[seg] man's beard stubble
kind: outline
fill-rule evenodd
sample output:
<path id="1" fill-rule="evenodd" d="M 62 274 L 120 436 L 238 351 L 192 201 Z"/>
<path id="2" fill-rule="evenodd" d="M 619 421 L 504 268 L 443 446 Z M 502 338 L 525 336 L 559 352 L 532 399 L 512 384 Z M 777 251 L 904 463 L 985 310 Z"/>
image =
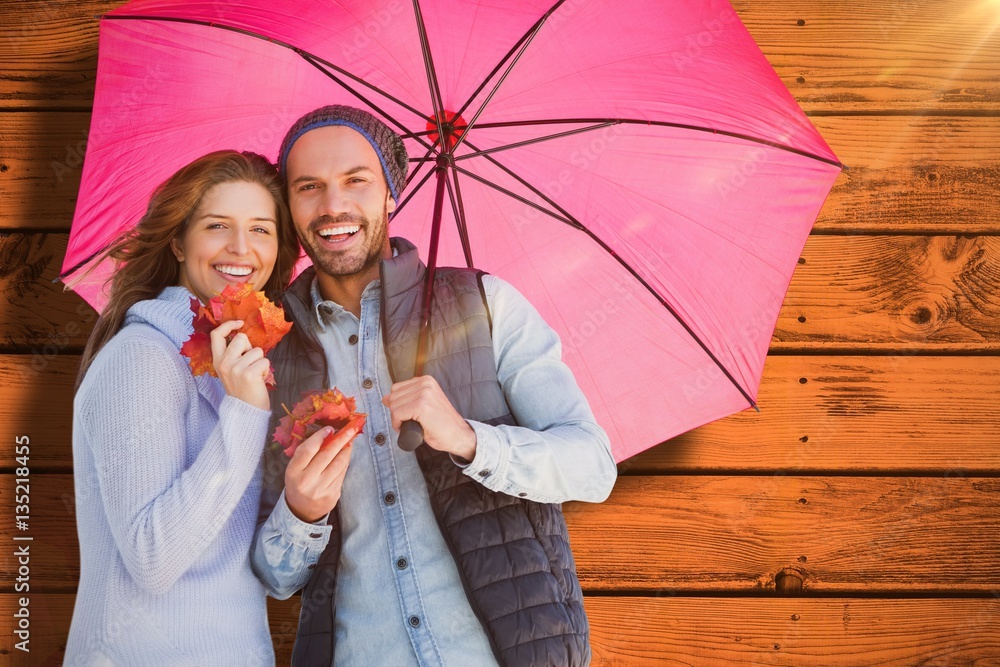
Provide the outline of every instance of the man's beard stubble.
<path id="1" fill-rule="evenodd" d="M 301 243 L 304 249 L 318 271 L 330 276 L 345 277 L 362 274 L 372 269 L 382 258 L 383 249 L 388 239 L 387 218 L 387 210 L 383 209 L 380 220 L 372 221 L 363 216 L 346 213 L 335 217 L 321 216 L 313 220 L 309 226 L 309 243 Z M 312 245 L 314 228 L 331 224 L 359 224 L 365 235 L 365 243 L 363 248 L 354 249 L 353 253 L 346 254 L 328 250 L 322 247 L 317 248 Z"/>

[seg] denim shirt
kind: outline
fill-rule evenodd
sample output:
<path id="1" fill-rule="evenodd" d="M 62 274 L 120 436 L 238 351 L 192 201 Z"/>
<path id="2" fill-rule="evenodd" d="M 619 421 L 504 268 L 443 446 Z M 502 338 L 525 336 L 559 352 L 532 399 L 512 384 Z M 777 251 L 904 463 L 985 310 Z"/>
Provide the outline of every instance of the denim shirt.
<path id="1" fill-rule="evenodd" d="M 470 607 L 457 568 L 438 527 L 415 455 L 398 449 L 389 411 L 380 400 L 392 387 L 380 334 L 379 282 L 375 281 L 364 290 L 359 318 L 332 301 L 323 301 L 315 282 L 312 287 L 315 320 L 311 323 L 329 361 L 330 385 L 357 399 L 357 410 L 369 415 L 363 433 L 356 438 L 338 507 L 343 541 L 336 586 L 336 665 L 495 665 L 487 635 Z M 599 427 L 571 372 L 561 361 L 559 338 L 521 294 L 503 280 L 486 274 L 484 286 L 493 321 L 493 344 L 499 379 L 518 426 L 491 426 L 469 420 L 477 436 L 476 455 L 463 472 L 492 490 L 548 503 L 578 500 L 601 502 L 609 494 L 617 473 L 606 433 Z M 305 585 L 332 531 L 324 517 L 312 525 L 298 520 L 288 508 L 283 493 L 269 518 L 258 532 L 252 555 L 255 570 L 274 597 L 286 598 Z"/>

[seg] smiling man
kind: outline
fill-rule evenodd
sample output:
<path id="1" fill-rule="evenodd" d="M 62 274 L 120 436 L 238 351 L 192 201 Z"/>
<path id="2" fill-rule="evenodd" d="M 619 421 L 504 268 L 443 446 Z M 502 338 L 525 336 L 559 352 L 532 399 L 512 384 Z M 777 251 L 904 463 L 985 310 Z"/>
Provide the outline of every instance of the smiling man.
<path id="1" fill-rule="evenodd" d="M 357 399 L 358 411 L 369 415 L 364 432 L 343 446 L 300 445 L 291 459 L 273 447 L 265 455 L 265 485 L 252 559 L 255 571 L 273 596 L 283 599 L 305 586 L 293 657 L 295 665 L 586 665 L 590 659 L 588 627 L 560 503 L 570 500 L 604 501 L 617 475 L 609 443 L 561 356 L 559 339 L 524 298 L 504 280 L 470 269 L 437 269 L 426 375 L 411 377 L 424 266 L 411 242 L 388 236 L 388 222 L 406 182 L 408 158 L 400 137 L 369 113 L 346 106 L 329 106 L 306 115 L 290 129 L 280 149 L 279 168 L 287 177 L 290 208 L 300 240 L 314 264 L 288 288 L 283 306 L 297 324 L 272 353 L 278 390 L 271 396 L 275 420 L 306 391 L 335 387 Z M 396 447 L 399 425 L 412 418 L 423 427 L 425 444 L 410 453 Z"/>

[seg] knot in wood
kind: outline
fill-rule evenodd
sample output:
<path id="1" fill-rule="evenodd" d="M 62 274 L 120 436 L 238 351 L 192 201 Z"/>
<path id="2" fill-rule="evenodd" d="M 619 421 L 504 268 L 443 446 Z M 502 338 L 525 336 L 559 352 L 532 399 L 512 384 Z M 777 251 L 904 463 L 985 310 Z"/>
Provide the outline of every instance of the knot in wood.
<path id="1" fill-rule="evenodd" d="M 803 576 L 802 572 L 794 568 L 785 568 L 777 573 L 774 578 L 776 591 L 780 595 L 796 595 L 801 593 L 803 588 Z"/>

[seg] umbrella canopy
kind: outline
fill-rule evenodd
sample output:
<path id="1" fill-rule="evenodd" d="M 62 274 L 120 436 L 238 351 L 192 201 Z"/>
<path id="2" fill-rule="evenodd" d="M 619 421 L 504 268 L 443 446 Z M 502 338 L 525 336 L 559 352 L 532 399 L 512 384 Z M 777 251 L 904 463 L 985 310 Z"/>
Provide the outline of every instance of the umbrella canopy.
<path id="1" fill-rule="evenodd" d="M 562 337 L 564 356 L 609 435 L 618 461 L 689 429 L 754 405 L 771 334 L 798 256 L 841 165 L 792 98 L 726 1 L 509 0 L 330 0 L 213 2 L 136 0 L 102 18 L 97 85 L 86 162 L 62 277 L 98 309 L 111 266 L 91 266 L 94 255 L 140 218 L 153 188 L 186 162 L 217 149 L 255 150 L 274 160 L 285 130 L 303 113 L 331 103 L 353 104 L 373 112 L 404 135 L 411 158 L 411 178 L 389 230 L 429 250 L 436 190 L 444 196 L 437 262 L 442 265 L 474 265 L 514 283 Z M 435 166 L 444 175 L 441 188 L 434 187 Z"/>

